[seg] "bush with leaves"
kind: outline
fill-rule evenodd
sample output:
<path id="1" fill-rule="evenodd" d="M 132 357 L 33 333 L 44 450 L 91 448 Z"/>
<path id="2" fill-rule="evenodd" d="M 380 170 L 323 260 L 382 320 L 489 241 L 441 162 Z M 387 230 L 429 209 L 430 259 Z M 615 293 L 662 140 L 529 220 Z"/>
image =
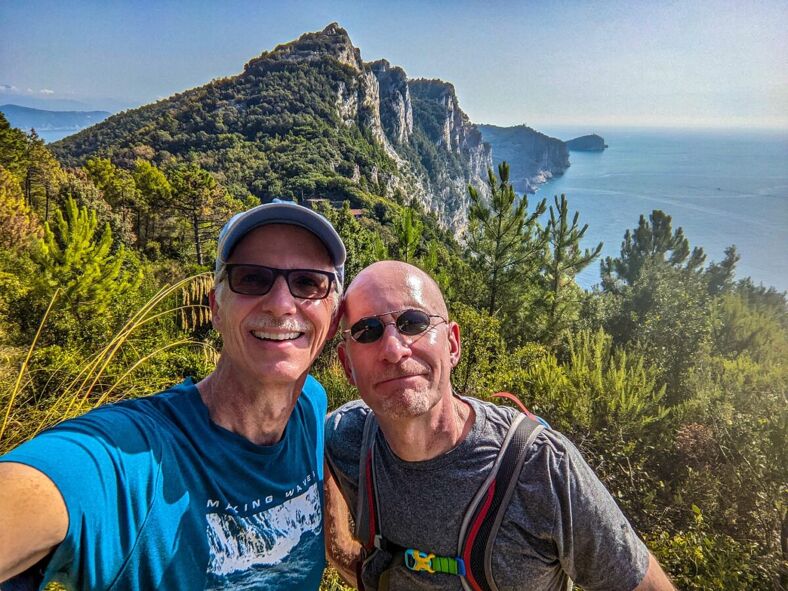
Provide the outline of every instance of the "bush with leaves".
<path id="1" fill-rule="evenodd" d="M 674 583 L 683 591 L 746 591 L 775 589 L 774 568 L 759 552 L 755 544 L 744 542 L 739 542 L 725 534 L 716 532 L 708 525 L 700 508 L 692 504 L 693 519 L 689 526 L 680 530 L 670 532 L 660 529 L 647 534 L 646 541 L 652 551 L 665 569 L 670 573 Z"/>

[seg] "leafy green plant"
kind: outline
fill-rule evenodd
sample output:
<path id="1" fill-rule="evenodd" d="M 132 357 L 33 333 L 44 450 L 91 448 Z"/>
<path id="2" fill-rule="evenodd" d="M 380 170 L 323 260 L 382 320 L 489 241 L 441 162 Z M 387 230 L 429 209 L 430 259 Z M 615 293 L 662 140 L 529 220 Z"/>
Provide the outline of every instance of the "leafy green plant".
<path id="1" fill-rule="evenodd" d="M 709 590 L 730 591 L 750 591 L 755 589 L 772 590 L 774 565 L 768 565 L 758 553 L 758 549 L 753 543 L 739 542 L 729 536 L 712 531 L 706 522 L 700 508 L 692 504 L 693 520 L 688 528 L 676 532 L 658 531 L 646 536 L 649 546 L 663 566 L 670 572 L 674 582 L 681 589 L 687 591 L 705 591 Z"/>

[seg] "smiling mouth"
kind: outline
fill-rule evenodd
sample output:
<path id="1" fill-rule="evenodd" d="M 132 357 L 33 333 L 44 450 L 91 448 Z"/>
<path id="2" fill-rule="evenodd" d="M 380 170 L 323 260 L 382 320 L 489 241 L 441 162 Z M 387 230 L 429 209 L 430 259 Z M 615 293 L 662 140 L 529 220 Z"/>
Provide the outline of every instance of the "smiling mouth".
<path id="1" fill-rule="evenodd" d="M 302 332 L 294 332 L 278 333 L 263 331 L 252 331 L 251 333 L 256 339 L 264 341 L 277 341 L 275 342 L 289 341 L 297 339 L 306 334 Z"/>

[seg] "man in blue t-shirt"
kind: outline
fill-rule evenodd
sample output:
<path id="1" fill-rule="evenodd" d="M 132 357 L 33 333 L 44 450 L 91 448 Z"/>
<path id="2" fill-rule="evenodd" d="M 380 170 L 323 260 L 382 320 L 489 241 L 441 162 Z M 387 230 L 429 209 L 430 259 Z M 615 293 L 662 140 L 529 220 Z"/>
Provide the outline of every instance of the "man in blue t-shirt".
<path id="1" fill-rule="evenodd" d="M 9 585 L 57 581 L 72 589 L 318 589 L 325 560 L 322 520 L 323 424 L 327 404 L 324 390 L 307 372 L 335 328 L 335 317 L 342 289 L 345 249 L 340 238 L 325 218 L 294 203 L 269 203 L 238 214 L 225 225 L 219 237 L 214 289 L 209 296 L 214 325 L 224 342 L 215 371 L 195 385 L 190 379 L 158 395 L 105 406 L 52 428 L 0 458 L 0 579 Z"/>

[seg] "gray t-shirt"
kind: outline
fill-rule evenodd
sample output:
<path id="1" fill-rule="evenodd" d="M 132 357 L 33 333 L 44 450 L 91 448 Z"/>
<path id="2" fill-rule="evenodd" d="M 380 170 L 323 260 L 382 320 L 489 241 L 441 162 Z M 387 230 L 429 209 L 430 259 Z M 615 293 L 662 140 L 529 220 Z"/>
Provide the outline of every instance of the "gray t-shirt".
<path id="1" fill-rule="evenodd" d="M 570 587 L 570 579 L 587 590 L 632 591 L 646 575 L 649 553 L 600 481 L 572 444 L 559 433 L 547 429 L 538 435 L 527 455 L 516 488 L 493 546 L 492 574 L 500 591 L 562 591 Z M 444 556 L 455 556 L 463 514 L 491 468 L 516 411 L 464 396 L 475 412 L 475 422 L 468 436 L 454 449 L 436 458 L 418 462 L 405 462 L 394 454 L 379 429 L 376 438 L 375 468 L 379 499 L 379 533 L 396 544 Z M 334 473 L 355 519 L 357 507 L 360 451 L 364 421 L 369 409 L 362 401 L 349 402 L 329 415 L 326 424 L 326 450 Z M 390 572 L 390 591 L 436 590 L 458 591 L 462 589 L 458 576 L 411 571 L 400 565 Z M 363 578 L 374 580 L 375 559 L 365 566 Z"/>

